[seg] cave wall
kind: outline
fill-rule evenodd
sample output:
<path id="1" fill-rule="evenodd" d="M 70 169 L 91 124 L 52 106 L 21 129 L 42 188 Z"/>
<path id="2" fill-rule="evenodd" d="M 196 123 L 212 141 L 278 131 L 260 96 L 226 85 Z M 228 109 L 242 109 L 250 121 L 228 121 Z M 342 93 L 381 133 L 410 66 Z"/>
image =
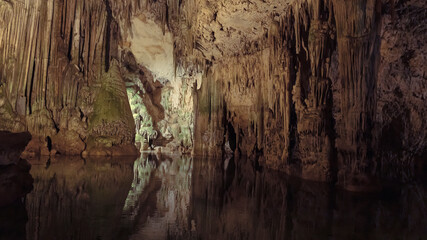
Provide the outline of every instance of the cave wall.
<path id="1" fill-rule="evenodd" d="M 298 1 L 290 4 L 284 14 L 276 14 L 264 35 L 251 43 L 243 46 L 242 52 L 204 63 L 205 73 L 201 88 L 197 92 L 195 151 L 201 154 L 221 155 L 227 142 L 231 142 L 228 132 L 230 122 L 236 135 L 237 147 L 235 155 L 252 157 L 255 166 L 259 164 L 310 180 L 333 181 L 356 191 L 359 185 L 375 184 L 377 177 L 398 180 L 408 181 L 416 175 L 415 170 L 426 149 L 425 131 L 420 128 L 425 122 L 425 68 L 421 63 L 425 58 L 425 48 L 422 19 L 426 12 L 426 3 L 415 1 L 353 1 Z M 405 31 L 411 26 L 416 28 L 408 35 Z M 410 139 L 409 134 L 413 134 L 415 139 Z"/>
<path id="2" fill-rule="evenodd" d="M 239 156 L 251 156 L 256 166 L 261 165 L 312 180 L 333 181 L 354 187 L 352 183 L 371 182 L 377 176 L 410 180 L 417 161 L 426 153 L 425 107 L 425 69 L 426 47 L 424 42 L 426 3 L 420 0 L 396 1 L 367 0 L 347 1 L 321 0 L 258 1 L 250 2 L 219 0 L 194 1 L 138 0 L 116 2 L 108 1 L 0 1 L 0 128 L 15 131 L 29 130 L 34 137 L 26 152 L 30 154 L 57 152 L 68 154 L 114 155 L 134 152 L 135 121 L 127 99 L 129 88 L 136 88 L 128 95 L 133 98 L 137 94 L 153 122 L 153 130 L 160 131 L 159 145 L 166 145 L 178 137 L 172 148 L 194 145 L 196 154 L 223 155 L 229 147 Z M 137 36 L 155 32 L 164 46 L 159 48 L 155 42 L 145 42 L 143 46 Z M 159 66 L 149 60 L 158 53 L 161 57 Z M 194 111 L 194 118 L 187 113 Z"/>
<path id="3" fill-rule="evenodd" d="M 426 158 L 426 142 L 427 132 L 425 128 L 427 122 L 426 87 L 427 71 L 425 64 L 427 57 L 427 45 L 425 40 L 427 27 L 427 3 L 423 1 L 396 1 L 395 5 L 386 5 L 383 17 L 383 27 L 381 33 L 381 46 L 380 53 L 381 59 L 378 74 L 378 88 L 377 92 L 378 102 L 378 107 L 376 114 L 378 125 L 377 133 L 382 163 L 379 167 L 383 176 L 387 178 L 397 177 L 405 182 L 413 176 L 413 172 L 418 170 Z M 402 174 L 401 168 L 406 169 Z"/>
<path id="4" fill-rule="evenodd" d="M 132 106 L 137 129 L 136 142 L 141 142 L 144 150 L 150 139 L 155 147 L 161 147 L 166 150 L 171 151 L 190 152 L 193 144 L 193 95 L 191 89 L 200 74 L 190 68 L 183 69 L 174 65 L 174 41 L 173 34 L 168 28 L 162 29 L 162 22 L 156 19 L 156 14 L 147 9 L 132 18 L 131 33 L 127 39 L 128 51 L 125 61 L 127 75 L 125 80 L 131 89 L 131 96 L 134 100 Z"/>
<path id="5" fill-rule="evenodd" d="M 0 55 L 1 115 L 2 129 L 17 131 L 27 129 L 34 137 L 26 151 L 28 155 L 42 154 L 46 155 L 52 150 L 69 155 L 84 153 L 98 155 L 112 155 L 137 154 L 133 146 L 135 131 L 135 126 L 130 110 L 125 87 L 120 70 L 120 52 L 121 30 L 127 27 L 130 9 L 138 9 L 139 1 L 116 2 L 104 1 L 65 1 L 52 0 L 48 1 L 0 1 Z M 46 137 L 50 138 L 50 146 L 46 146 Z"/>
<path id="6" fill-rule="evenodd" d="M 188 68 L 178 68 L 175 63 L 174 34 L 182 31 L 176 31 L 188 22 L 180 20 L 188 13 L 178 10 L 192 4 L 192 1 L 181 2 L 140 0 L 122 1 L 61 1 L 57 0 L 43 1 L 0 1 L 0 56 L 0 129 L 18 132 L 28 130 L 34 137 L 24 154 L 30 156 L 39 154 L 46 155 L 58 153 L 69 155 L 116 155 L 137 154 L 134 146 L 136 126 L 141 124 L 137 117 L 152 118 L 152 132 L 138 132 L 139 135 L 155 135 L 155 146 L 166 146 L 172 150 L 190 151 L 193 144 L 193 109 L 191 88 L 196 78 Z M 128 89 L 134 89 L 135 93 L 129 93 L 132 99 L 139 90 L 141 98 L 133 103 L 144 106 L 148 111 L 140 113 L 134 108 L 135 119 L 129 106 Z"/>

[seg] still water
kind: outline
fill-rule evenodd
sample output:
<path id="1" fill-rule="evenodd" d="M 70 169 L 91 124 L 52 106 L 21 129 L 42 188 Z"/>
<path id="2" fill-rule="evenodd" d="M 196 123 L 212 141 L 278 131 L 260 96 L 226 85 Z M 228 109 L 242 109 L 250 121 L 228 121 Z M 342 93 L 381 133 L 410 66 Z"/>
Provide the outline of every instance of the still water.
<path id="1" fill-rule="evenodd" d="M 0 239 L 74 240 L 135 239 L 427 239 L 427 192 L 424 184 L 412 184 L 388 188 L 380 193 L 368 195 L 356 195 L 340 191 L 328 185 L 291 179 L 279 173 L 266 170 L 254 170 L 250 161 L 240 160 L 238 164 L 231 158 L 226 169 L 222 160 L 194 158 L 190 156 L 171 156 L 146 154 L 137 159 L 92 159 L 70 158 L 32 161 L 31 175 L 34 179 L 34 188 L 27 196 L 24 203 L 1 209 L 0 214 Z"/>

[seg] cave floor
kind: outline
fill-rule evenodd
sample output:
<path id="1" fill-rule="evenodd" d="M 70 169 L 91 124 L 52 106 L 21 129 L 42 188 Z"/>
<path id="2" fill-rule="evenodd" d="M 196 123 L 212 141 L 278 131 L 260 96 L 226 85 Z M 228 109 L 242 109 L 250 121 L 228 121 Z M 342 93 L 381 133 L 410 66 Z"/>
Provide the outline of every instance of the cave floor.
<path id="1" fill-rule="evenodd" d="M 423 184 L 411 184 L 389 188 L 374 194 L 353 194 L 338 190 L 330 185 L 291 179 L 279 173 L 266 170 L 254 170 L 250 161 L 241 160 L 237 165 L 233 158 L 224 161 L 198 157 L 155 154 L 144 154 L 137 159 L 85 159 L 68 157 L 54 160 L 41 159 L 32 161 L 31 175 L 34 179 L 34 187 L 23 202 L 0 210 L 0 239 L 210 239 L 426 239 L 427 235 L 427 187 Z"/>

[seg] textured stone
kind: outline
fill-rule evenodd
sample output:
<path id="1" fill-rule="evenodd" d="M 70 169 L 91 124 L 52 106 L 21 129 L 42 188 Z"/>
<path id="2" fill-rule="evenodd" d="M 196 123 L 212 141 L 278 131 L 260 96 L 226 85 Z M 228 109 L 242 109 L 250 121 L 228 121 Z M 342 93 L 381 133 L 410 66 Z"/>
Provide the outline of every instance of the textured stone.
<path id="1" fill-rule="evenodd" d="M 424 84 L 424 67 L 419 63 L 425 58 L 422 29 L 424 25 L 421 19 L 425 14 L 426 6 L 420 1 L 414 0 L 399 4 L 398 12 L 390 8 L 391 2 L 371 1 L 297 1 L 287 3 L 287 7 L 270 22 L 267 33 L 249 44 L 244 45 L 245 50 L 230 57 L 227 51 L 202 65 L 205 73 L 202 86 L 197 92 L 196 111 L 195 149 L 199 154 L 221 155 L 227 142 L 236 142 L 238 155 L 250 157 L 255 165 L 260 164 L 311 180 L 333 181 L 351 190 L 363 190 L 365 186 L 375 186 L 379 176 L 390 179 L 409 180 L 414 174 L 413 167 L 417 160 L 425 154 L 426 142 L 423 130 L 419 129 L 415 138 L 410 140 L 404 137 L 425 122 L 423 94 L 426 90 Z M 404 26 L 414 27 L 418 34 L 406 35 Z M 403 41 L 411 44 L 406 51 L 395 45 Z M 419 88 L 411 90 L 408 86 L 411 80 Z M 218 38 L 213 43 L 227 41 L 227 37 Z M 230 125 L 236 137 L 230 140 Z M 199 8 L 211 8 L 208 4 L 199 4 Z M 226 7 L 233 9 L 235 3 L 230 3 Z M 392 14 L 399 18 L 391 22 Z M 241 36 L 248 36 L 247 32 L 242 31 Z M 251 7 L 258 7 L 263 5 L 255 4 Z M 383 18 L 386 24 L 382 28 Z"/>
<path id="2" fill-rule="evenodd" d="M 54 153 L 58 154 L 71 155 L 80 155 L 85 149 L 85 144 L 82 140 L 77 132 L 71 130 L 67 131 L 63 130 L 56 135 L 52 138 L 52 150 L 57 151 Z"/>
<path id="3" fill-rule="evenodd" d="M 66 131 L 70 129 L 79 134 L 79 138 L 83 140 L 91 147 L 92 141 L 86 135 L 94 135 L 92 131 L 104 130 L 109 132 L 98 132 L 96 137 L 101 136 L 108 137 L 112 134 L 118 138 L 107 143 L 128 145 L 133 143 L 134 127 L 126 96 L 126 91 L 117 69 L 115 60 L 119 59 L 118 43 L 120 38 L 120 29 L 116 20 L 125 18 L 117 10 L 135 5 L 137 1 L 128 1 L 118 4 L 107 1 L 68 1 L 64 2 L 55 0 L 43 1 L 1 1 L 0 14 L 2 25 L 0 29 L 0 82 L 4 90 L 1 99 L 5 95 L 11 107 L 1 107 L 0 114 L 5 123 L 15 120 L 15 127 L 8 123 L 4 128 L 15 131 L 21 127 L 13 114 L 26 117 L 24 123 L 35 139 L 49 137 L 55 141 L 63 137 L 53 137 L 61 130 Z M 111 97 L 104 95 L 105 91 L 112 93 L 114 105 L 110 106 L 111 114 L 116 113 L 122 116 L 129 116 L 121 126 L 118 122 L 107 122 L 106 124 L 116 124 L 117 128 L 114 133 L 108 128 L 102 129 L 103 109 L 96 104 L 104 100 L 98 98 Z M 34 140 L 32 144 L 43 144 L 43 140 L 39 141 Z M 36 154 L 47 154 L 39 150 Z M 108 81 L 110 77 L 114 77 L 114 81 Z M 41 148 L 34 145 L 33 149 Z"/>
<path id="4" fill-rule="evenodd" d="M 86 146 L 85 155 L 117 155 L 134 145 L 134 135 L 142 143 L 188 152 L 193 146 L 196 154 L 231 155 L 250 158 L 254 166 L 265 166 L 310 180 L 336 182 L 340 185 L 355 190 L 377 183 L 378 178 L 408 181 L 413 177 L 417 159 L 423 159 L 427 146 L 425 125 L 426 119 L 425 27 L 426 3 L 422 0 L 396 1 L 366 0 L 341 1 L 337 0 L 242 1 L 238 0 L 174 1 L 161 0 L 99 1 L 68 0 L 26 1 L 0 1 L 0 119 L 0 128 L 16 131 L 26 128 L 35 136 L 28 148 L 32 154 L 50 154 L 45 138 L 50 137 L 54 144 L 65 136 L 54 138 L 63 131 L 76 132 Z M 129 101 L 140 106 L 130 108 Z M 21 48 L 18 42 L 26 42 Z"/>

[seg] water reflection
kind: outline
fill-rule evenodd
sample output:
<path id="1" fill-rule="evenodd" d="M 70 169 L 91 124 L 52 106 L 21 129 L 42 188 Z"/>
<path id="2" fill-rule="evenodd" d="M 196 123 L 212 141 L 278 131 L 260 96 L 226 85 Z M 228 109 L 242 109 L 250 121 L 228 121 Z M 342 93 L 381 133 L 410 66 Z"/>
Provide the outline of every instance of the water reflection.
<path id="1" fill-rule="evenodd" d="M 129 239 L 166 239 L 172 236 L 179 237 L 188 232 L 188 209 L 190 201 L 190 196 L 192 169 L 192 158 L 188 156 L 178 157 L 148 155 L 142 157 L 135 162 L 134 167 L 134 180 L 124 208 L 124 219 L 126 223 L 122 226 L 128 229 Z"/>
<path id="2" fill-rule="evenodd" d="M 0 219 L 10 219 L 10 224 L 0 228 L 11 229 L 7 239 L 195 239 L 427 239 L 427 195 L 425 185 L 417 184 L 388 188 L 381 193 L 370 195 L 354 195 L 336 190 L 332 186 L 292 179 L 275 172 L 254 170 L 252 162 L 240 159 L 214 160 L 195 158 L 188 156 L 144 155 L 137 159 L 91 159 L 69 158 L 52 160 L 46 165 L 47 159 L 33 162 L 31 173 L 34 178 L 34 190 L 27 196 L 25 208 L 16 204 L 0 212 Z"/>
<path id="3" fill-rule="evenodd" d="M 265 171 L 263 173 L 254 171 L 251 163 L 241 160 L 236 166 L 235 174 L 230 185 L 226 183 L 231 180 L 224 178 L 222 166 L 210 164 L 205 161 L 196 161 L 194 165 L 192 203 L 192 216 L 197 224 L 196 237 L 203 239 L 425 239 L 427 235 L 427 200 L 426 189 L 421 185 L 416 184 L 386 189 L 380 193 L 368 195 L 356 195 L 345 192 L 338 191 L 332 186 L 295 179 L 290 179 L 278 173 Z"/>
<path id="4" fill-rule="evenodd" d="M 120 229 L 120 224 L 122 210 L 133 179 L 133 159 L 118 159 L 110 160 L 92 159 L 84 160 L 80 158 L 63 158 L 52 160 L 47 166 L 44 160 L 32 163 L 31 173 L 34 179 L 34 189 L 27 197 L 26 206 L 29 219 L 27 226 L 27 239 L 33 239 L 111 239 Z"/>
<path id="5" fill-rule="evenodd" d="M 28 133 L 23 133 L 15 134 L 13 133 L 0 131 L 0 239 L 26 239 L 26 233 L 25 229 L 27 221 L 27 213 L 23 201 L 27 193 L 31 191 L 33 180 L 30 174 L 29 175 L 30 166 L 27 161 L 20 159 L 20 154 L 31 139 L 31 135 Z"/>

